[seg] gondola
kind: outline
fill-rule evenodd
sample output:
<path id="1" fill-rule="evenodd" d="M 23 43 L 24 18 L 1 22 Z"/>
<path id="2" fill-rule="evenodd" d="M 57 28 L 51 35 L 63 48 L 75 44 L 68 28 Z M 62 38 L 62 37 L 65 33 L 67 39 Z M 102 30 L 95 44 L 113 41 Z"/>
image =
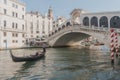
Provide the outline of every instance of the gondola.
<path id="1" fill-rule="evenodd" d="M 14 62 L 20 62 L 29 61 L 33 61 L 38 60 L 44 57 L 45 57 L 46 50 L 47 49 L 43 48 L 43 52 L 42 50 L 41 54 L 35 55 L 37 54 L 28 56 L 21 57 L 17 57 L 13 55 L 12 50 L 10 50 L 11 57 Z"/>

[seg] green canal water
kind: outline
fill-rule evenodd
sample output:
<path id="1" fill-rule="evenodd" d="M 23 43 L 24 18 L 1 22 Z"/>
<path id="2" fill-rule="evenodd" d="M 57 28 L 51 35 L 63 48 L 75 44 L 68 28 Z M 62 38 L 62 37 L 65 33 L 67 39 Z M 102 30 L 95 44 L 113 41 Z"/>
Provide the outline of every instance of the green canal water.
<path id="1" fill-rule="evenodd" d="M 110 63 L 110 53 L 105 51 L 99 50 L 92 50 L 88 48 L 47 48 L 47 52 L 45 58 L 37 61 L 29 62 L 21 62 L 17 63 L 13 62 L 10 56 L 10 54 L 8 50 L 4 51 L 0 51 L 0 80 L 120 80 L 120 70 L 113 70 Z M 32 54 L 39 50 L 41 50 L 41 48 L 34 48 L 30 49 L 19 49 L 13 50 L 14 55 L 19 56 L 23 56 Z"/>

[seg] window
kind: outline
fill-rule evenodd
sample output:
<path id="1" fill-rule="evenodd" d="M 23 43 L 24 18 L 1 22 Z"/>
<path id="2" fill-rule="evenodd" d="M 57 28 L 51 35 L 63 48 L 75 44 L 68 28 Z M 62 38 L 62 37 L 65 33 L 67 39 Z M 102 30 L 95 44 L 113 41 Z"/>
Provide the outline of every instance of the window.
<path id="1" fill-rule="evenodd" d="M 14 12 L 12 12 L 12 16 L 14 17 Z"/>
<path id="2" fill-rule="evenodd" d="M 34 31 L 31 31 L 31 35 L 33 32 Z"/>
<path id="3" fill-rule="evenodd" d="M 16 32 L 16 37 L 18 37 L 18 34 Z"/>
<path id="4" fill-rule="evenodd" d="M 24 40 L 22 40 L 22 43 L 24 43 Z"/>
<path id="5" fill-rule="evenodd" d="M 33 22 L 31 22 L 30 25 L 30 29 L 33 30 Z"/>
<path id="6" fill-rule="evenodd" d="M 7 33 L 5 32 L 3 32 L 3 36 L 6 37 L 7 35 Z"/>
<path id="7" fill-rule="evenodd" d="M 12 33 L 12 37 L 14 37 L 14 33 Z"/>
<path id="8" fill-rule="evenodd" d="M 18 28 L 18 24 L 16 22 L 16 30 Z"/>
<path id="9" fill-rule="evenodd" d="M 22 8 L 22 11 L 24 11 L 24 8 Z"/>
<path id="10" fill-rule="evenodd" d="M 6 21 L 4 21 L 4 29 L 6 26 Z"/>
<path id="11" fill-rule="evenodd" d="M 18 8 L 18 5 L 16 5 L 16 8 Z"/>
<path id="12" fill-rule="evenodd" d="M 25 36 L 23 33 L 22 35 L 23 39 Z"/>
<path id="13" fill-rule="evenodd" d="M 16 17 L 18 17 L 18 13 L 16 13 Z"/>
<path id="14" fill-rule="evenodd" d="M 16 5 L 13 3 L 12 6 L 13 7 Z"/>
<path id="15" fill-rule="evenodd" d="M 18 43 L 17 39 L 16 42 L 17 43 Z"/>
<path id="16" fill-rule="evenodd" d="M 36 38 L 39 38 L 39 36 L 36 36 Z"/>
<path id="17" fill-rule="evenodd" d="M 35 29 L 39 30 L 39 20 L 37 20 L 37 28 Z"/>
<path id="18" fill-rule="evenodd" d="M 36 33 L 39 33 L 39 31 L 36 31 Z"/>
<path id="19" fill-rule="evenodd" d="M 24 30 L 24 25 L 22 25 L 22 30 Z"/>
<path id="20" fill-rule="evenodd" d="M 34 35 L 31 35 L 31 39 L 33 36 Z"/>
<path id="21" fill-rule="evenodd" d="M 12 28 L 14 28 L 14 23 L 12 23 Z"/>
<path id="22" fill-rule="evenodd" d="M 22 15 L 22 19 L 24 19 L 24 15 Z"/>
<path id="23" fill-rule="evenodd" d="M 8 41 L 4 40 L 2 41 L 5 43 Z"/>
<path id="24" fill-rule="evenodd" d="M 5 8 L 4 10 L 4 14 L 7 14 L 7 10 Z"/>
<path id="25" fill-rule="evenodd" d="M 7 0 L 4 0 L 4 4 L 7 4 Z"/>
<path id="26" fill-rule="evenodd" d="M 12 44 L 13 43 L 16 41 L 12 40 Z"/>

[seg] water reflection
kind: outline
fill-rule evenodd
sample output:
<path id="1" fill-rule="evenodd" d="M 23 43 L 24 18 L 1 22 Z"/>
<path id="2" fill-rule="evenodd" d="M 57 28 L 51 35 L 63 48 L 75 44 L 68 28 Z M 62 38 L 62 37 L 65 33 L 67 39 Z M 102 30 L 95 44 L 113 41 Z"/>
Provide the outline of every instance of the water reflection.
<path id="1" fill-rule="evenodd" d="M 23 79 L 27 77 L 29 80 L 28 76 L 30 77 L 32 73 L 34 73 L 36 70 L 35 69 L 38 65 L 37 64 L 39 62 L 40 65 L 40 62 L 44 62 L 45 59 L 45 57 L 41 58 L 40 60 L 37 60 L 37 61 L 32 61 L 30 62 L 30 61 L 26 62 L 22 64 L 19 70 L 16 70 L 16 73 L 15 72 L 13 77 L 7 80 L 21 80 L 23 78 Z M 41 60 L 41 61 L 40 61 Z"/>

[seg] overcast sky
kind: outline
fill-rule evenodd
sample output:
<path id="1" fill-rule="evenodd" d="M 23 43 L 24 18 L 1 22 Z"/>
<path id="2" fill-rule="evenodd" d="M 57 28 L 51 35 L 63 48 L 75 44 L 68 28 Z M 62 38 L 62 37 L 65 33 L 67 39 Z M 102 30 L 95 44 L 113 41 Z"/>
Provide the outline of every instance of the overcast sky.
<path id="1" fill-rule="evenodd" d="M 49 6 L 51 6 L 54 12 L 54 15 L 55 17 L 60 16 L 69 17 L 70 15 L 70 13 L 73 9 L 78 8 L 83 9 L 89 12 L 100 12 L 115 11 L 120 11 L 120 0 L 20 0 L 26 4 L 26 8 L 27 12 L 30 11 L 38 11 L 43 14 L 47 13 Z"/>

